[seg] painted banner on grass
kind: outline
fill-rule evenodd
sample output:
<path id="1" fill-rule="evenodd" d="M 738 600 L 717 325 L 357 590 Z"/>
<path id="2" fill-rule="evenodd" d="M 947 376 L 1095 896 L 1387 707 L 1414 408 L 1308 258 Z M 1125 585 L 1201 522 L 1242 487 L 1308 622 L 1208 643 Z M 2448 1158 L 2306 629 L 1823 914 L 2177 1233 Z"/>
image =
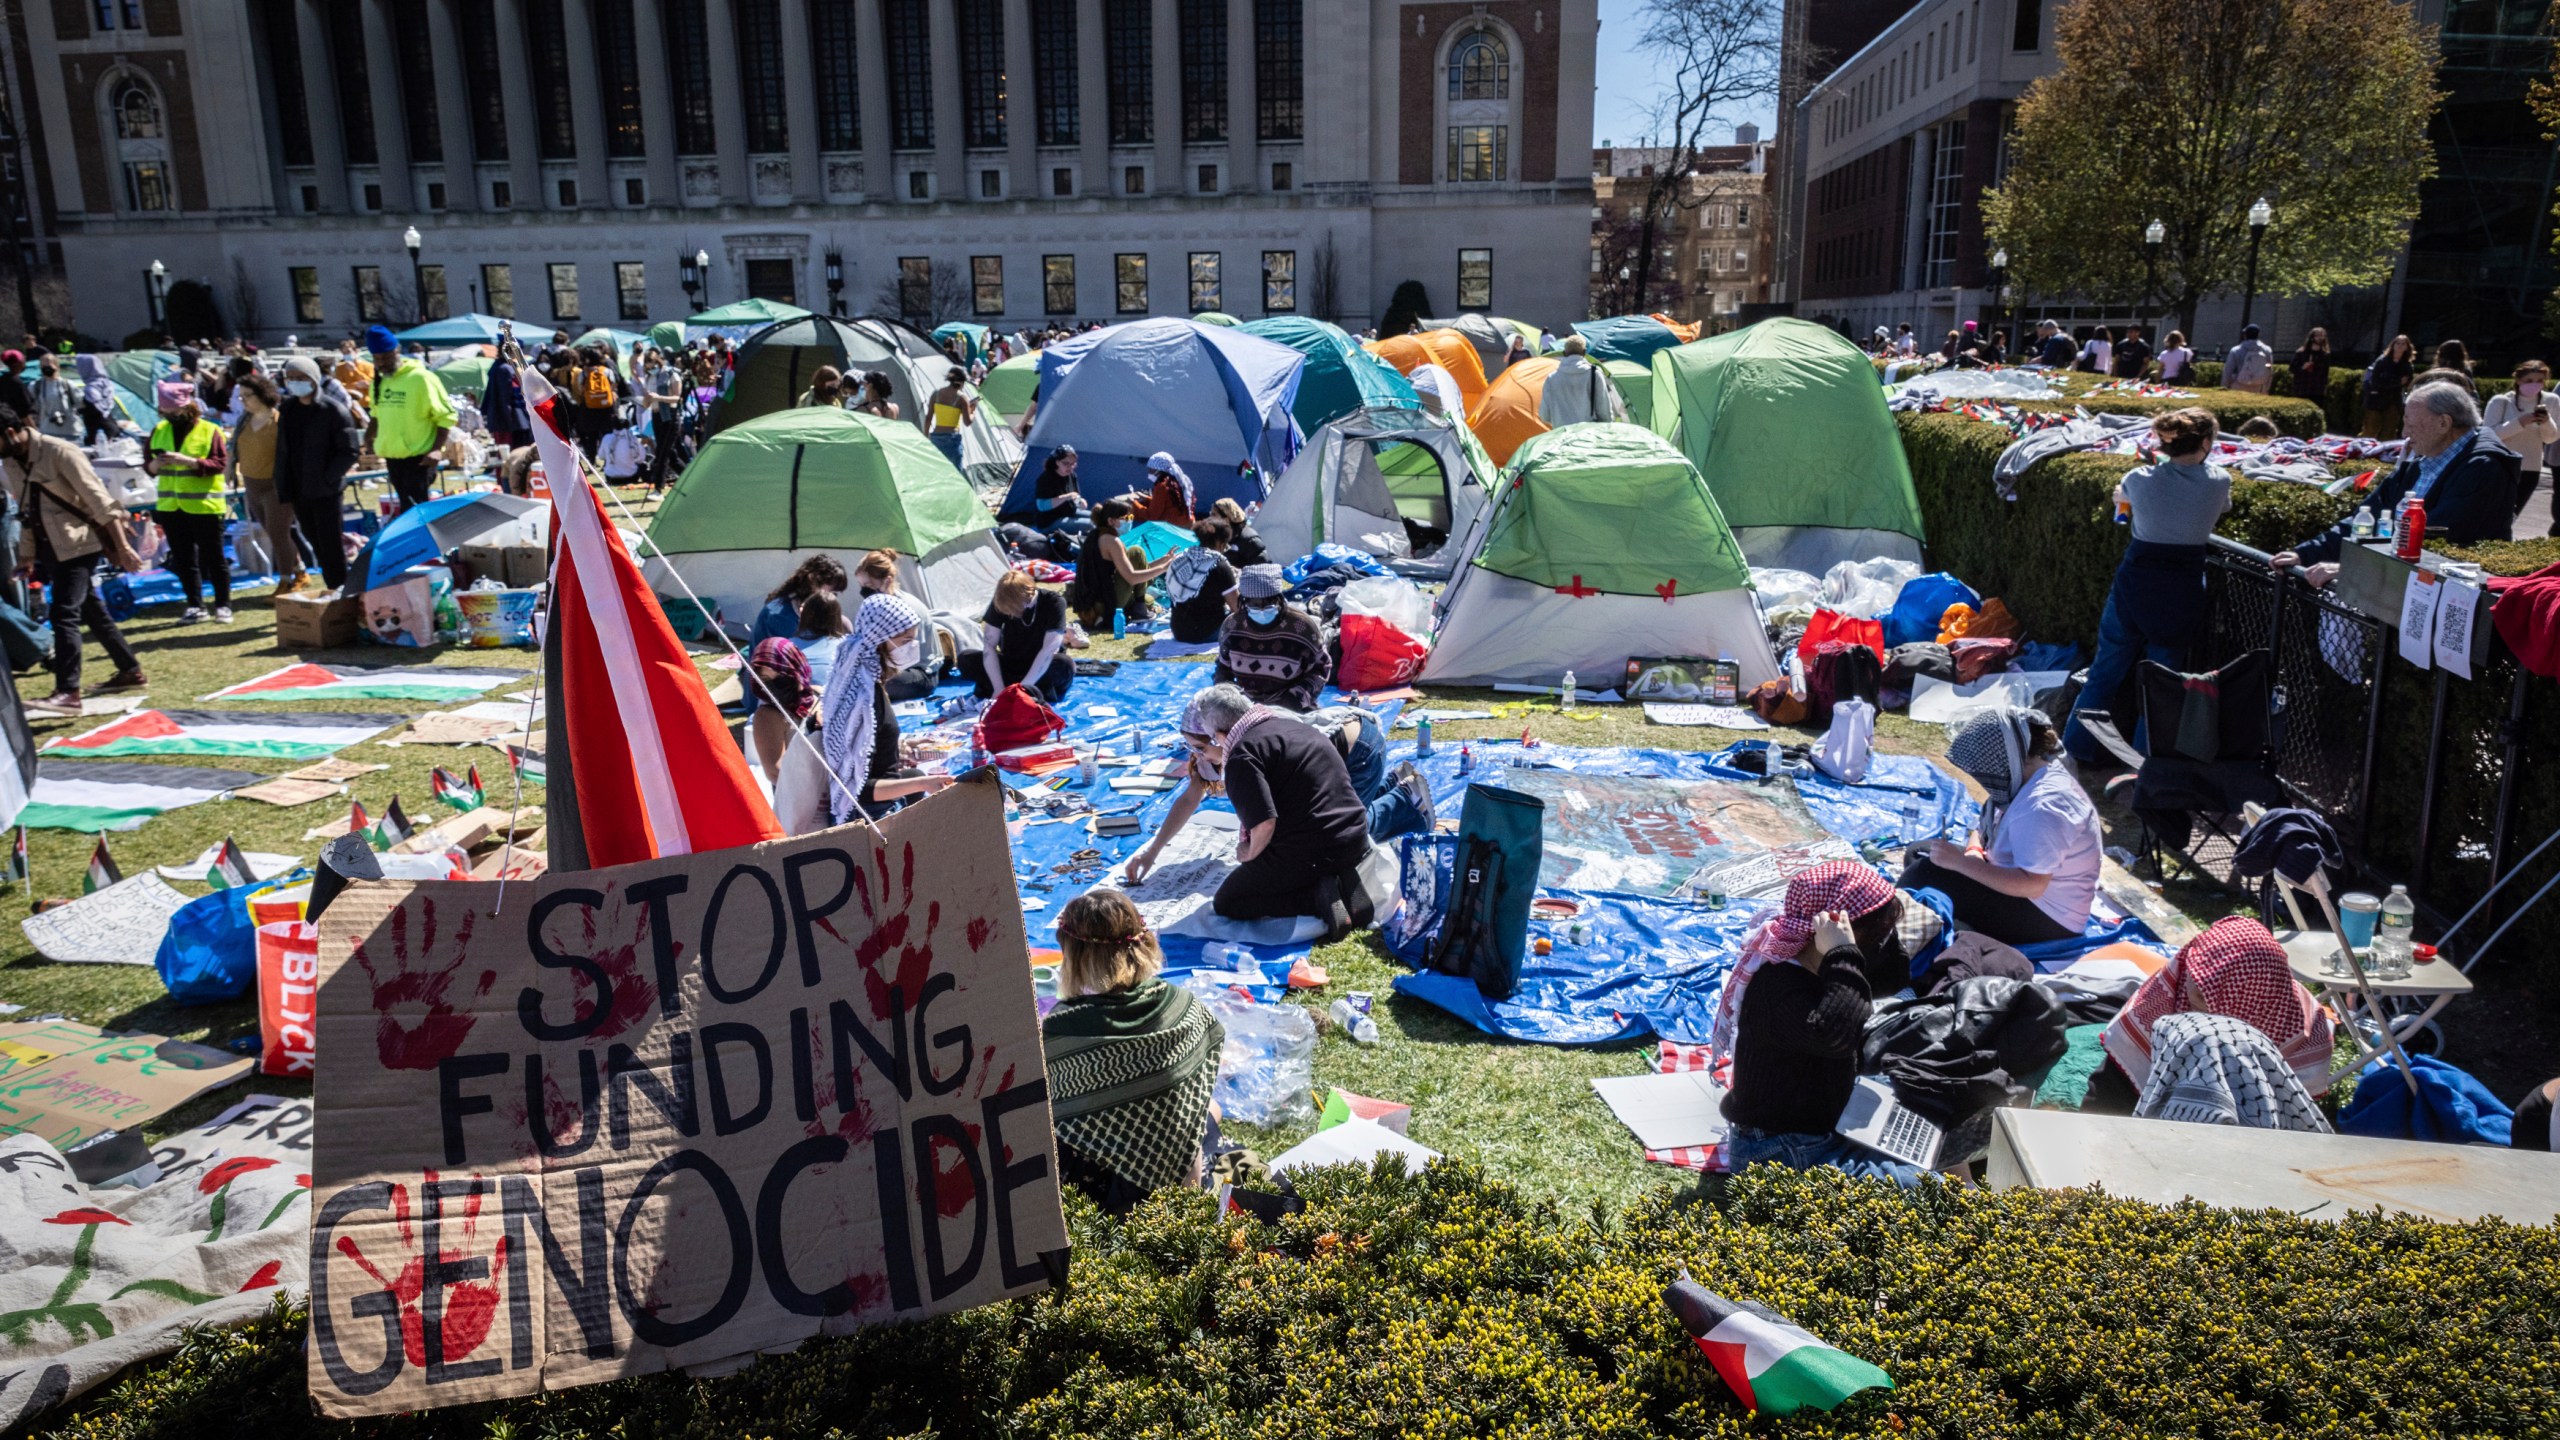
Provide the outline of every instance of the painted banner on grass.
<path id="1" fill-rule="evenodd" d="M 133 830 L 160 813 L 211 800 L 237 789 L 258 784 L 268 777 L 240 770 L 140 763 L 44 760 L 40 764 L 36 783 L 17 823 L 23 827 L 71 830 L 86 833 Z"/>
<path id="2" fill-rule="evenodd" d="M 49 741 L 42 752 L 94 756 L 231 756 L 299 760 L 321 759 L 409 721 L 409 717 L 389 714 L 302 712 L 241 713 L 144 709 L 78 736 Z"/>
<path id="3" fill-rule="evenodd" d="M 357 883 L 326 909 L 321 928 L 308 1382 L 322 1412 L 344 1418 L 474 1402 L 786 1349 L 809 1337 L 1032 1294 L 1063 1274 L 1064 1230 L 1029 961 L 997 782 L 987 774 L 869 826 L 512 883 Z"/>
<path id="4" fill-rule="evenodd" d="M 398 699 L 442 703 L 471 699 L 509 682 L 538 683 L 538 674 L 516 671 L 468 671 L 425 666 L 391 667 L 360 667 L 297 663 L 201 697 L 206 700 L 272 700 Z"/>

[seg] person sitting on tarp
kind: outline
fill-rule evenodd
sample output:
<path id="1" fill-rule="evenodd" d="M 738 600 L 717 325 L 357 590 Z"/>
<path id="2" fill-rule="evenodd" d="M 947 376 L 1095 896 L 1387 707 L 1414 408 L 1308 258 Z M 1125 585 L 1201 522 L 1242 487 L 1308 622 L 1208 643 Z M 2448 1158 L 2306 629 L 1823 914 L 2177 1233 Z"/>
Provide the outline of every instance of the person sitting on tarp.
<path id="1" fill-rule="evenodd" d="M 1060 1002 L 1041 1022 L 1060 1178 L 1084 1191 L 1109 1214 L 1125 1214 L 1150 1193 L 1169 1186 L 1199 1187 L 1205 1178 L 1205 1156 L 1216 1149 L 1217 1115 L 1213 1098 L 1224 1034 L 1219 1022 L 1187 991 L 1157 978 L 1165 957 L 1136 904 L 1117 890 L 1096 889 L 1069 901 L 1058 918 Z"/>
<path id="2" fill-rule="evenodd" d="M 1285 600 L 1291 588 L 1278 565 L 1262 564 L 1243 567 L 1238 578 L 1239 611 L 1223 626 L 1214 679 L 1238 686 L 1256 702 L 1302 712 L 1312 709 L 1331 675 L 1331 660 L 1321 622 Z"/>
<path id="3" fill-rule="evenodd" d="M 1153 614 L 1147 595 L 1147 586 L 1172 566 L 1173 555 L 1149 565 L 1135 559 L 1121 539 L 1133 524 L 1131 505 L 1116 498 L 1102 503 L 1095 511 L 1096 528 L 1083 539 L 1067 591 L 1068 602 L 1088 630 L 1106 629 L 1115 610 L 1125 614 L 1130 622 L 1143 622 Z"/>
<path id="4" fill-rule="evenodd" d="M 1166 576 L 1170 630 L 1174 641 L 1195 646 L 1216 640 L 1235 608 L 1236 569 L 1225 553 L 1233 532 L 1228 522 L 1214 514 L 1197 523 L 1198 545 L 1176 553 Z"/>
<path id="5" fill-rule="evenodd" d="M 1227 548 L 1231 563 L 1240 569 L 1247 566 L 1269 563 L 1270 559 L 1264 542 L 1241 504 L 1233 498 L 1221 498 L 1213 504 L 1212 512 L 1228 523 L 1231 532 Z"/>
<path id="6" fill-rule="evenodd" d="M 2373 486 L 2359 508 L 2382 517 L 2395 517 L 2404 499 L 2416 497 L 2425 505 L 2425 542 L 2463 546 L 2512 538 L 2513 502 L 2522 460 L 2484 428 L 2477 400 L 2463 386 L 2439 381 L 2418 384 L 2403 406 L 2405 449 L 2400 465 Z M 2337 558 L 2351 537 L 2353 514 L 2327 531 L 2271 558 L 2277 570 L 2299 569 L 2304 580 L 2315 587 L 2325 586 L 2338 572 Z"/>
<path id="7" fill-rule="evenodd" d="M 2039 711 L 2009 707 L 1977 715 L 1960 729 L 1950 744 L 1948 760 L 1986 789 L 1981 854 L 1946 840 L 1930 841 L 1926 857 L 1908 867 L 1899 881 L 1902 889 L 1935 889 L 1949 896 L 1958 925 L 2017 947 L 2079 937 L 2086 925 L 2096 897 L 2104 837 L 2093 803 L 2066 767 L 2058 763 L 2062 743 L 2051 721 Z"/>
<path id="8" fill-rule="evenodd" d="M 1015 683 L 1031 686 L 1052 705 L 1064 697 L 1074 678 L 1073 661 L 1065 655 L 1067 618 L 1064 600 L 1058 593 L 1041 591 L 1028 573 L 1009 569 L 997 581 L 991 603 L 982 616 L 983 644 L 974 689 L 979 698 L 993 698 Z"/>
<path id="9" fill-rule="evenodd" d="M 1195 494 L 1192 482 L 1169 451 L 1152 453 L 1145 463 L 1151 489 L 1135 506 L 1134 515 L 1138 523 L 1161 522 L 1189 530 L 1195 523 Z"/>
<path id="10" fill-rule="evenodd" d="M 1719 1005 L 1712 1048 L 1726 1074 L 1721 1111 L 1730 1126 L 1724 1146 L 1733 1170 L 1766 1160 L 1801 1170 L 1830 1165 L 1860 1175 L 1914 1183 L 1917 1169 L 1836 1135 L 1835 1127 L 1850 1098 L 1859 1070 L 1863 1032 L 1873 1008 L 1856 927 L 1861 919 L 1889 909 L 1895 890 L 1882 874 L 1859 861 L 1841 860 L 1822 863 L 1791 878 L 1782 904 L 1752 931 Z"/>
<path id="11" fill-rule="evenodd" d="M 2166 1016 L 2185 1013 L 2225 1016 L 2246 1022 L 2273 1044 L 2308 1094 L 2315 1096 L 2328 1089 L 2335 1042 L 2333 1018 L 2294 978 L 2284 949 L 2263 924 L 2251 917 L 2230 915 L 2189 941 L 2169 963 L 2147 978 L 2100 1036 L 2110 1062 L 2093 1080 L 2083 1111 L 2130 1114 L 2153 1078 L 2156 1025 Z"/>
<path id="12" fill-rule="evenodd" d="M 2213 411 L 2189 407 L 2154 417 L 2151 427 L 2160 444 L 2160 462 L 2128 472 L 2116 487 L 2115 501 L 2130 510 L 2131 539 L 2111 583 L 2099 623 L 2097 651 L 2065 732 L 2066 746 L 2082 764 L 2105 764 L 2111 757 L 2079 720 L 2080 710 L 2116 712 L 2118 696 L 2143 658 L 2183 672 L 2189 648 L 2206 615 L 2205 566 L 2213 529 L 2231 506 L 2231 475 L 2207 462 L 2220 428 Z M 2132 743 L 2143 744 L 2138 723 Z"/>
<path id="13" fill-rule="evenodd" d="M 1020 527 L 1044 537 L 1062 537 L 1070 548 L 1093 529 L 1093 522 L 1085 518 L 1087 504 L 1075 478 L 1079 455 L 1072 446 L 1062 444 L 1048 455 L 1035 479 L 1028 507 L 1005 511 L 998 516 L 999 525 Z"/>

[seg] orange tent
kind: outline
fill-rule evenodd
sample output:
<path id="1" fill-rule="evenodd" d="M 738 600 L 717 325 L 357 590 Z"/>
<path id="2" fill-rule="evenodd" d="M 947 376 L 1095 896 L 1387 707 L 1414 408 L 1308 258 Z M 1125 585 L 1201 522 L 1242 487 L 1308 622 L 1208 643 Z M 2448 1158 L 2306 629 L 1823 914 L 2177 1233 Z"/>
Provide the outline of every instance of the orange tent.
<path id="1" fill-rule="evenodd" d="M 1368 343 L 1366 349 L 1407 377 L 1423 363 L 1438 364 L 1453 377 L 1470 413 L 1488 388 L 1482 362 L 1471 340 L 1454 328 L 1425 331 Z"/>
<path id="2" fill-rule="evenodd" d="M 1700 326 L 1694 323 L 1681 322 L 1667 315 L 1656 312 L 1650 314 L 1648 318 L 1662 325 L 1674 334 L 1682 344 L 1692 343 L 1699 338 Z"/>
<path id="3" fill-rule="evenodd" d="M 1540 420 L 1540 405 L 1545 384 L 1559 366 L 1555 358 L 1536 358 L 1515 362 L 1485 388 L 1483 395 L 1470 407 L 1469 425 L 1496 466 L 1505 466 L 1521 444 L 1550 428 Z"/>

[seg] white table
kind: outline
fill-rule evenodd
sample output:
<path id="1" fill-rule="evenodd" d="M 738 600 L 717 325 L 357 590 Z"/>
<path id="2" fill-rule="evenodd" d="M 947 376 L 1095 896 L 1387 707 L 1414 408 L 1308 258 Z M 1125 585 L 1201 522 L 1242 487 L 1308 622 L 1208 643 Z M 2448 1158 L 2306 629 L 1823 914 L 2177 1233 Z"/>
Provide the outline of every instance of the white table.
<path id="1" fill-rule="evenodd" d="M 2334 1012 L 2342 1029 L 2355 1038 L 2361 1052 L 2355 1063 L 2359 1067 L 2382 1047 L 2367 1043 L 2363 1031 L 2354 1022 L 2364 1006 L 2353 979 L 2326 974 L 2326 959 L 2339 945 L 2338 937 L 2328 931 L 2286 930 L 2273 933 L 2285 948 L 2293 976 Z M 2472 992 L 2473 984 L 2457 966 L 2440 958 L 2413 965 L 2409 977 L 2386 980 L 2374 978 L 2366 959 L 2369 988 L 2375 999 L 2425 999 L 2424 1010 L 2395 1017 L 2379 1014 L 2370 1017 L 2376 1025 L 2388 1024 L 2393 1038 L 2404 1041 L 2435 1018 L 2454 998 Z"/>

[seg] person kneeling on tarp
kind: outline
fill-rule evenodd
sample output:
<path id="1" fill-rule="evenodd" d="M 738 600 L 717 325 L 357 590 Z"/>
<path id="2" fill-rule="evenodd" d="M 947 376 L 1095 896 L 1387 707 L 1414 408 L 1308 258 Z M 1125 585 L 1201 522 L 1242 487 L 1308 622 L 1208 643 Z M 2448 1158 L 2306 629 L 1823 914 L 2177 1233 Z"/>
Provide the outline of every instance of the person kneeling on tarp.
<path id="1" fill-rule="evenodd" d="M 2334 1023 L 2328 1011 L 2295 979 L 2282 944 L 2255 917 L 2231 916 L 2216 921 L 2141 985 L 2101 1036 L 2110 1063 L 2094 1079 L 2083 1110 L 2200 1119 L 2224 1098 L 2235 1099 L 2238 1107 L 2224 1122 L 2292 1129 L 2325 1129 L 2309 1101 L 2329 1088 L 2335 1045 Z M 2242 1023 L 2266 1044 L 2229 1029 L 2186 1036 L 2190 1053 L 2173 1065 L 2160 1036 L 2161 1022 L 2179 1014 L 2223 1018 Z M 2234 1080 L 2244 1069 L 2260 1072 L 2255 1080 Z"/>
<path id="2" fill-rule="evenodd" d="M 1176 1184 L 1195 1187 L 1203 1183 L 1205 1155 L 1215 1148 L 1216 1114 L 1212 1099 L 1223 1041 L 1223 1028 L 1189 992 L 1156 978 L 1165 957 L 1137 906 L 1122 892 L 1099 888 L 1068 902 L 1059 917 L 1061 1001 L 1041 1023 L 1061 1177 L 1110 1213 L 1125 1214 L 1152 1191 Z"/>
<path id="3" fill-rule="evenodd" d="M 1236 809 L 1240 830 L 1236 865 L 1212 900 L 1216 914 L 1231 921 L 1312 916 L 1330 941 L 1372 922 L 1375 903 L 1360 879 L 1360 866 L 1370 853 L 1369 815 L 1353 787 L 1341 752 L 1320 730 L 1285 712 L 1258 705 L 1233 684 L 1207 686 L 1193 697 L 1182 724 L 1196 788 L 1185 788 L 1157 836 L 1128 863 L 1124 873 L 1133 884 L 1151 871 L 1166 842 L 1189 820 L 1207 786 L 1222 785 Z"/>
<path id="4" fill-rule="evenodd" d="M 2062 743 L 2050 719 L 2037 711 L 2013 708 L 1976 715 L 1949 744 L 1948 760 L 1984 787 L 1988 796 L 1983 812 L 1984 850 L 1976 855 L 1955 841 L 1932 841 L 1926 858 L 1907 868 L 1899 883 L 1902 890 L 1936 889 L 1951 899 L 1957 925 L 2019 947 L 2080 936 L 2086 925 L 2095 899 L 2102 856 L 2102 830 L 2093 804 L 2075 778 L 2058 762 Z"/>

